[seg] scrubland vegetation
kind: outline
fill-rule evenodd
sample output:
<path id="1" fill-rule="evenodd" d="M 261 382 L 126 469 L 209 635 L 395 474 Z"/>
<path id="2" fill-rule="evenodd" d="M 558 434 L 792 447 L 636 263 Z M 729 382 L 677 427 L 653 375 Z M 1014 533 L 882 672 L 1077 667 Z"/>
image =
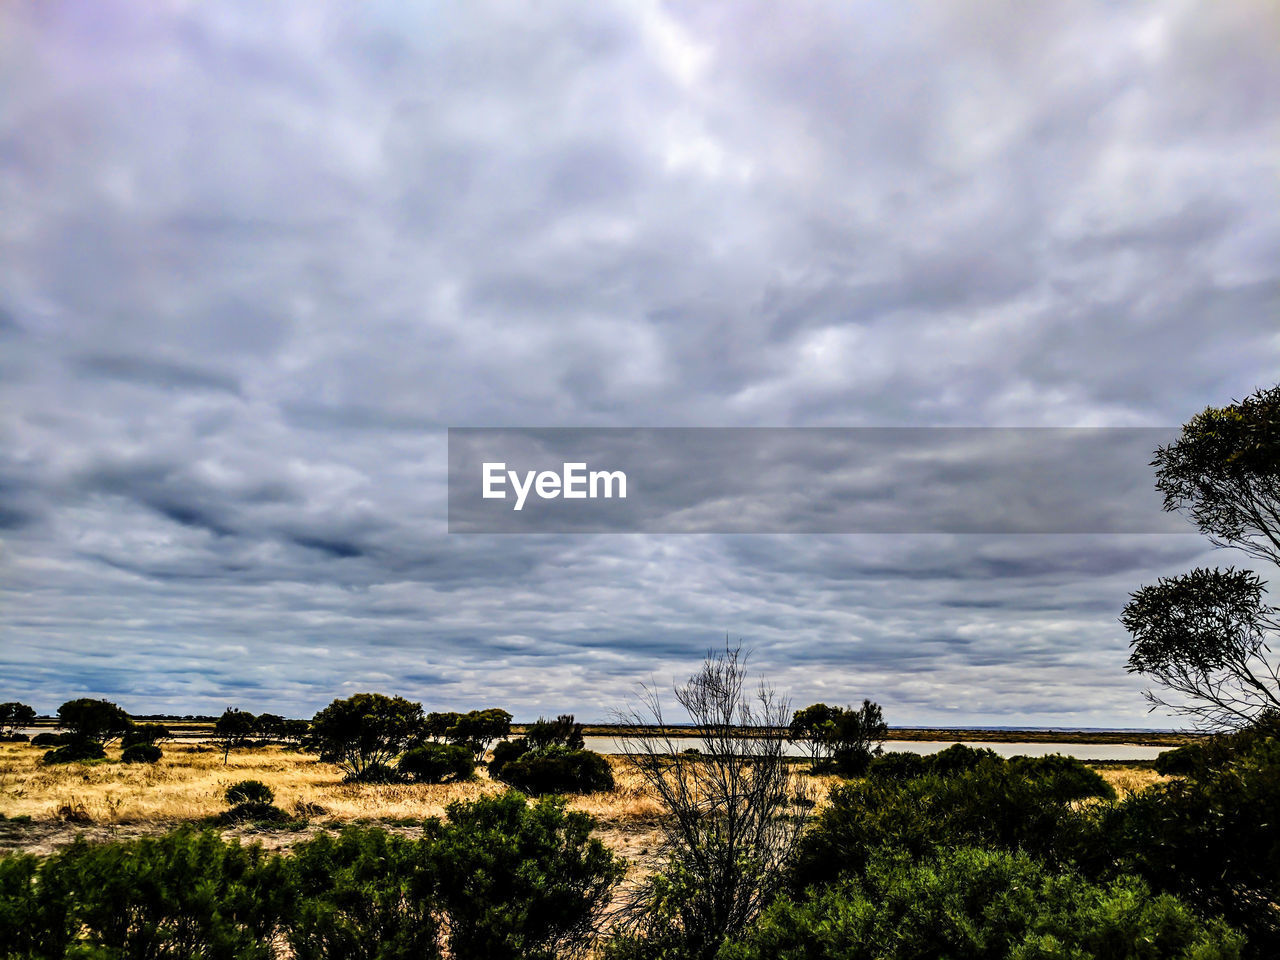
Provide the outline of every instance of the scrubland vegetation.
<path id="1" fill-rule="evenodd" d="M 62 732 L 27 740 L 19 730 L 33 712 L 19 703 L 0 704 L 2 836 L 18 837 L 54 820 L 151 828 L 155 835 L 71 843 L 54 850 L 0 856 L 0 955 L 11 958 L 338 958 L 490 960 L 594 955 L 605 960 L 1091 960 L 1269 960 L 1280 955 L 1280 678 L 1270 650 L 1279 621 L 1258 575 L 1202 569 L 1136 591 L 1121 620 L 1132 635 L 1130 667 L 1158 684 L 1152 695 L 1219 733 L 1163 754 L 1152 771 L 1091 767 L 1064 756 L 1003 759 L 990 750 L 958 745 L 930 757 L 882 752 L 885 724 L 879 706 L 791 708 L 766 682 L 753 683 L 737 649 L 715 653 L 673 694 L 700 746 L 678 750 L 657 690 L 619 717 L 624 756 L 607 759 L 583 749 L 582 727 L 570 715 L 539 721 L 511 740 L 511 716 L 501 709 L 429 714 L 408 699 L 369 693 L 334 701 L 308 722 L 227 710 L 208 744 L 172 744 L 163 725 L 137 723 L 106 700 L 72 699 L 58 710 Z M 1280 559 L 1280 390 L 1196 418 L 1155 461 L 1168 509 L 1186 509 L 1207 535 L 1273 564 Z M 628 820 L 650 823 L 652 846 L 641 869 L 601 840 L 600 828 Z M 807 744 L 808 760 L 787 758 L 787 739 Z"/>

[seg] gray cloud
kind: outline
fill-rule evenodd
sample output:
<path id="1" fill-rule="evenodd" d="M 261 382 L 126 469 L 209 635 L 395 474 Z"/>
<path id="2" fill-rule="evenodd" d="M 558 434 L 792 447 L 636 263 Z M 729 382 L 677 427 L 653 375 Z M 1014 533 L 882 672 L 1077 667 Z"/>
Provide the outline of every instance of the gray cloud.
<path id="1" fill-rule="evenodd" d="M 471 4 L 464 10 L 302 3 L 279 7 L 107 3 L 6 5 L 0 18 L 0 434 L 0 697 L 32 699 L 45 711 L 72 694 L 107 694 L 140 712 L 248 707 L 302 713 L 355 688 L 395 689 L 443 707 L 503 702 L 524 717 L 568 708 L 600 718 L 641 678 L 679 675 L 728 631 L 799 700 L 880 698 L 893 722 L 1148 723 L 1115 616 L 1137 584 L 1212 556 L 1198 537 L 448 536 L 444 426 L 1176 426 L 1195 411 L 1275 381 L 1280 223 L 1274 202 L 1279 74 L 1269 8 L 1260 2 L 1128 7 L 1111 4 L 738 4 Z"/>

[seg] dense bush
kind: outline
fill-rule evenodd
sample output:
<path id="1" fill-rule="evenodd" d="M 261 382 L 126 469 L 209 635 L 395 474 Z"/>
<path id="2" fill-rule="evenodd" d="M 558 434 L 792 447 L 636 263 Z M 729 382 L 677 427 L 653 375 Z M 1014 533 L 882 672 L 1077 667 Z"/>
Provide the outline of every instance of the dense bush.
<path id="1" fill-rule="evenodd" d="M 94 844 L 81 840 L 45 858 L 16 854 L 0 856 L 0 956 L 38 960 L 274 960 L 285 942 L 295 960 L 430 960 L 444 956 L 493 960 L 548 960 L 575 952 L 589 941 L 622 867 L 591 833 L 592 820 L 549 799 L 531 806 L 516 793 L 450 806 L 446 820 L 431 822 L 416 841 L 375 828 L 352 829 L 300 843 L 289 858 L 186 829 L 156 838 Z M 261 790 L 237 791 L 243 802 L 263 802 Z"/>
<path id="2" fill-rule="evenodd" d="M 279 823 L 291 819 L 286 812 L 273 805 L 274 793 L 269 786 L 257 780 L 244 780 L 236 783 L 227 788 L 224 795 L 231 808 L 218 817 L 218 823 L 231 824 L 246 822 Z"/>
<path id="3" fill-rule="evenodd" d="M 582 750 L 585 745 L 582 724 L 576 722 L 573 714 L 563 714 L 550 721 L 541 717 L 527 728 L 525 738 L 532 749 L 543 749 L 554 746 L 559 746 L 571 750 Z"/>
<path id="4" fill-rule="evenodd" d="M 500 780 L 502 771 L 506 764 L 521 757 L 531 749 L 528 741 L 524 737 L 511 740 L 505 740 L 497 742 L 493 747 L 491 759 L 488 765 L 489 774 L 493 779 Z"/>
<path id="5" fill-rule="evenodd" d="M 614 778 L 609 762 L 602 755 L 589 751 L 552 746 L 525 752 L 517 758 L 501 765 L 498 779 L 531 795 L 541 795 L 551 793 L 587 793 L 613 790 Z"/>
<path id="6" fill-rule="evenodd" d="M 163 740 L 171 739 L 171 734 L 167 726 L 160 723 L 134 723 L 124 732 L 121 745 L 125 748 L 139 744 L 155 744 Z"/>
<path id="7" fill-rule="evenodd" d="M 377 828 L 348 827 L 337 837 L 324 834 L 297 846 L 287 865 L 297 905 L 287 940 L 296 960 L 432 960 L 442 956 L 440 920 L 436 906 L 437 873 L 425 850 L 425 845 Z"/>
<path id="8" fill-rule="evenodd" d="M 1153 895 L 1140 880 L 1129 878 L 1098 887 L 1071 873 L 1052 873 L 1027 855 L 960 848 L 927 863 L 906 863 L 889 858 L 873 861 L 863 879 L 826 887 L 799 901 L 783 898 L 769 908 L 744 941 L 721 950 L 721 960 L 881 960 L 885 958 L 947 958 L 951 960 L 1046 960 L 1050 958 L 1104 960 L 1233 960 L 1240 955 L 1241 938 L 1220 922 L 1205 922 L 1186 906 L 1169 895 Z"/>
<path id="9" fill-rule="evenodd" d="M 72 736 L 62 738 L 61 745 L 45 753 L 42 759 L 43 764 L 53 764 L 88 761 L 103 759 L 106 755 L 105 749 L 101 743 L 95 740 Z"/>
<path id="10" fill-rule="evenodd" d="M 160 747 L 150 742 L 133 743 L 124 748 L 121 755 L 122 763 L 154 763 L 161 759 L 162 751 Z"/>
<path id="11" fill-rule="evenodd" d="M 842 876 L 861 875 L 881 848 L 891 848 L 912 859 L 923 859 L 951 846 L 981 846 L 1012 850 L 1020 848 L 1054 862 L 1069 860 L 1085 833 L 1089 813 L 1078 808 L 1053 779 L 1029 779 L 1004 762 L 984 762 L 969 771 L 952 776 L 928 775 L 904 781 L 868 779 L 843 785 L 832 792 L 829 803 L 803 841 L 793 872 L 793 886 L 799 889 L 810 884 L 834 882 Z"/>
<path id="12" fill-rule="evenodd" d="M 1055 754 L 1037 757 L 1018 756 L 1011 759 L 1009 765 L 1012 771 L 1043 786 L 1059 801 L 1070 801 L 1091 798 L 1114 799 L 1116 795 L 1114 790 L 1098 772 L 1076 758 Z"/>
<path id="13" fill-rule="evenodd" d="M 566 812 L 562 799 L 543 799 L 530 806 L 518 792 L 449 806 L 446 820 L 428 822 L 426 836 L 436 873 L 447 880 L 439 886 L 438 901 L 447 919 L 449 953 L 452 957 L 497 960 L 546 960 L 575 951 L 589 939 L 613 888 L 625 870 L 603 844 L 590 836 L 593 822 L 585 813 Z"/>
<path id="14" fill-rule="evenodd" d="M 449 780 L 467 780 L 474 774 L 475 762 L 473 751 L 465 746 L 450 744 L 429 743 L 409 750 L 401 757 L 397 765 L 398 772 L 414 782 L 439 784 Z"/>
<path id="15" fill-rule="evenodd" d="M 926 775 L 929 769 L 925 756 L 907 752 L 888 752 L 872 759 L 867 772 L 869 776 L 879 779 L 903 781 Z"/>
<path id="16" fill-rule="evenodd" d="M 266 784 L 260 781 L 251 779 L 237 782 L 226 789 L 224 795 L 228 803 L 233 805 L 243 803 L 264 803 L 271 804 L 274 800 L 274 791 Z"/>
<path id="17" fill-rule="evenodd" d="M 30 741 L 33 746 L 44 747 L 52 747 L 62 745 L 66 740 L 68 735 L 49 732 L 45 731 L 35 735 Z"/>
<path id="18" fill-rule="evenodd" d="M 1174 893 L 1212 913 L 1220 914 L 1247 934 L 1250 952 L 1259 957 L 1280 956 L 1280 823 L 1280 738 L 1247 741 L 1252 747 L 1225 766 L 1203 769 L 1198 775 L 1161 784 L 1101 809 L 1088 844 L 1077 855 L 1085 868 L 1099 875 L 1137 874 L 1155 888 Z"/>
<path id="19" fill-rule="evenodd" d="M 369 784 L 395 784 L 404 783 L 406 778 L 397 768 L 381 763 L 374 763 L 366 766 L 357 774 L 349 773 L 346 778 L 347 782 Z"/>
<path id="20" fill-rule="evenodd" d="M 972 748 L 962 743 L 955 743 L 949 747 L 927 757 L 929 772 L 938 776 L 953 776 L 971 771 L 986 760 L 995 763 L 1003 762 L 999 755 L 987 748 Z"/>
<path id="21" fill-rule="evenodd" d="M 276 955 L 271 942 L 280 929 L 290 895 L 280 860 L 255 848 L 227 842 L 213 834 L 180 830 L 165 836 L 94 845 L 81 840 L 41 861 L 31 857 L 13 856 L 0 859 L 0 943 L 8 945 L 11 956 L 59 960 L 64 957 L 221 960 L 265 960 Z"/>

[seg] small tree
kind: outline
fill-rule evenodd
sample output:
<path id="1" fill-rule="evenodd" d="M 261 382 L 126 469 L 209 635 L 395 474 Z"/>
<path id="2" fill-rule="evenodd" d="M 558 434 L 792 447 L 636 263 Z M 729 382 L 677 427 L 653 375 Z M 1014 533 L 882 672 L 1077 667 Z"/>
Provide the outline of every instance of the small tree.
<path id="1" fill-rule="evenodd" d="M 1239 727 L 1280 708 L 1280 665 L 1271 656 L 1271 644 L 1280 628 L 1276 609 L 1264 602 L 1262 581 L 1251 571 L 1200 569 L 1141 588 L 1132 597 L 1120 620 L 1132 635 L 1129 671 L 1144 674 L 1178 696 L 1171 702 L 1150 689 L 1146 695 L 1152 703 L 1190 716 L 1209 729 Z M 1164 510 L 1184 512 L 1218 546 L 1235 548 L 1264 563 L 1280 564 L 1280 387 L 1274 387 L 1222 408 L 1209 408 L 1185 424 L 1178 440 L 1155 451 L 1156 487 L 1164 495 Z"/>
<path id="2" fill-rule="evenodd" d="M 471 711 L 465 714 L 454 715 L 454 721 L 446 730 L 445 734 L 450 743 L 470 749 L 476 762 L 481 759 L 494 741 L 507 737 L 510 732 L 512 716 L 507 711 L 495 708 Z"/>
<path id="3" fill-rule="evenodd" d="M 572 750 L 580 750 L 584 748 L 583 725 L 576 722 L 572 714 L 558 715 L 555 720 L 547 720 L 541 717 L 527 729 L 525 736 L 532 750 L 543 749 L 550 746 L 559 746 Z"/>
<path id="4" fill-rule="evenodd" d="M 814 768 L 834 762 L 846 774 L 859 774 L 865 771 L 873 755 L 879 751 L 887 732 L 880 706 L 866 699 L 859 709 L 831 707 L 821 702 L 794 713 L 788 728 L 789 740 L 806 743 Z"/>
<path id="5" fill-rule="evenodd" d="M 102 699 L 80 698 L 63 703 L 58 710 L 59 727 L 67 730 L 75 740 L 103 745 L 124 735 L 131 726 L 131 720 L 126 712 L 116 704 Z"/>
<path id="6" fill-rule="evenodd" d="M 621 713 L 616 719 L 631 731 L 620 738 L 625 756 L 669 815 L 661 820 L 666 868 L 641 883 L 624 913 L 624 928 L 672 948 L 672 954 L 710 960 L 725 940 L 743 930 L 778 889 L 783 867 L 797 846 L 808 806 L 805 780 L 791 775 L 785 751 L 785 731 L 791 715 L 788 702 L 762 681 L 752 692 L 749 688 L 744 658 L 738 648 L 709 653 L 699 671 L 673 693 L 691 721 L 700 745 L 697 753 L 684 752 L 667 727 L 659 694 L 652 688 L 644 687 L 638 708 Z"/>
<path id="7" fill-rule="evenodd" d="M 345 699 L 337 699 L 314 716 L 305 742 L 326 761 L 335 763 L 344 768 L 353 779 L 360 779 L 369 767 L 386 767 L 423 728 L 424 720 L 421 704 L 401 698 L 372 693 L 361 693 Z"/>
<path id="8" fill-rule="evenodd" d="M 36 711 L 29 705 L 19 702 L 0 703 L 0 734 L 10 737 L 16 735 L 20 727 L 28 726 L 36 720 Z"/>
<path id="9" fill-rule="evenodd" d="M 171 739 L 171 732 L 165 725 L 158 723 L 133 723 L 123 735 L 122 746 L 126 748 L 136 745 L 152 745 Z"/>
<path id="10" fill-rule="evenodd" d="M 794 713 L 788 728 L 788 739 L 793 743 L 803 743 L 808 751 L 811 762 L 815 766 L 830 758 L 832 752 L 830 736 L 836 714 L 841 710 L 837 707 L 831 707 L 824 703 L 816 703 Z"/>
<path id="11" fill-rule="evenodd" d="M 878 753 L 887 734 L 887 729 L 880 706 L 869 700 L 864 699 L 862 706 L 856 710 L 850 707 L 841 711 L 835 716 L 830 734 L 834 762 L 840 771 L 849 775 L 857 775 L 865 772 L 873 756 Z"/>
<path id="12" fill-rule="evenodd" d="M 227 762 L 230 750 L 251 741 L 257 729 L 257 718 L 251 713 L 228 707 L 215 723 L 215 730 L 218 740 L 224 749 L 224 766 Z"/>

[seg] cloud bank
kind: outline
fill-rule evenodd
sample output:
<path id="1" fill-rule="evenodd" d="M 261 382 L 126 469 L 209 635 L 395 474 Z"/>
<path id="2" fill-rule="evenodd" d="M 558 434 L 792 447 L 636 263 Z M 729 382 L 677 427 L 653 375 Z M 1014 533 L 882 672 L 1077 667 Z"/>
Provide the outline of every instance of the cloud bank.
<path id="1" fill-rule="evenodd" d="M 1115 616 L 1137 584 L 1212 558 L 1198 536 L 450 536 L 445 532 L 446 426 L 1176 426 L 1199 409 L 1274 382 L 1280 365 L 1276 13 L 1264 2 L 1159 4 L 629 4 L 261 5 L 103 2 L 4 5 L 0 20 L 0 614 L 0 693 L 50 710 L 70 695 L 107 695 L 137 712 L 216 711 L 229 704 L 307 715 L 334 696 L 371 688 L 412 695 L 437 708 L 503 704 L 523 718 L 566 710 L 600 720 L 642 679 L 670 680 L 728 634 L 755 649 L 753 662 L 801 701 L 879 699 L 892 723 L 1161 724 L 1146 714 Z"/>

